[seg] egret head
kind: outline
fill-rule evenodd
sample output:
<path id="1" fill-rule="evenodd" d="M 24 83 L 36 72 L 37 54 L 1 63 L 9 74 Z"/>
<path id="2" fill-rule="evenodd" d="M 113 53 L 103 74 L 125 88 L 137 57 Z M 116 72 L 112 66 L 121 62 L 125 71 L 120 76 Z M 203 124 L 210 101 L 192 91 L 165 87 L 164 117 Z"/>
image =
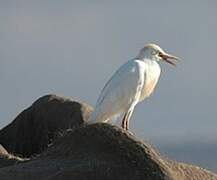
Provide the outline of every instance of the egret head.
<path id="1" fill-rule="evenodd" d="M 139 59 L 148 59 L 156 61 L 164 61 L 170 64 L 175 66 L 176 64 L 171 60 L 179 60 L 179 58 L 170 54 L 167 53 L 161 48 L 157 45 L 155 44 L 148 44 L 141 49 L 137 57 Z"/>

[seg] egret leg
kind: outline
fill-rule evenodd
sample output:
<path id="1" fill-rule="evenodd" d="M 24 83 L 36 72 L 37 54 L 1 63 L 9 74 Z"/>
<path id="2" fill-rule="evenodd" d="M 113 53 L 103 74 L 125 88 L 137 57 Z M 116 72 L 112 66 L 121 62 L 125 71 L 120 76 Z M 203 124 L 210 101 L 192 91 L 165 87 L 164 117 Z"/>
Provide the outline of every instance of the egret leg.
<path id="1" fill-rule="evenodd" d="M 129 128 L 129 119 L 127 119 L 126 124 L 126 129 L 128 132 Z"/>
<path id="2" fill-rule="evenodd" d="M 129 121 L 132 115 L 134 108 L 134 106 L 130 108 L 127 112 L 126 114 L 125 112 L 125 114 L 122 121 L 122 128 L 128 131 L 129 129 Z"/>
<path id="3" fill-rule="evenodd" d="M 124 129 L 129 130 L 129 121 L 132 115 L 133 109 L 130 109 L 127 114 L 126 121 L 126 128 Z"/>
<path id="4" fill-rule="evenodd" d="M 126 117 L 127 113 L 125 113 L 123 118 L 122 121 L 122 125 L 121 125 L 123 129 L 127 130 L 126 129 L 126 121 L 127 123 Z"/>

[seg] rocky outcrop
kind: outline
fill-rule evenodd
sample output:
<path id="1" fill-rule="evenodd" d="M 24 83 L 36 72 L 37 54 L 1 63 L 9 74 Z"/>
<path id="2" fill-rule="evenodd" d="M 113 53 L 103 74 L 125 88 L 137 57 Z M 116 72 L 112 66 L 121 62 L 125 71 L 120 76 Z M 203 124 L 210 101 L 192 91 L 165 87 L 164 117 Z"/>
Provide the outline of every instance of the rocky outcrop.
<path id="1" fill-rule="evenodd" d="M 21 180 L 25 179 L 32 180 L 66 180 L 70 179 L 83 180 L 99 180 L 103 179 L 108 180 L 112 179 L 123 180 L 138 180 L 142 179 L 149 180 L 217 180 L 217 176 L 213 173 L 198 167 L 172 161 L 162 158 L 161 155 L 148 144 L 140 141 L 120 128 L 108 124 L 98 123 L 100 124 L 87 125 L 75 129 L 59 139 L 50 147 L 38 157 L 31 161 L 13 166 L 0 169 L 0 176 L 2 180 L 7 180 L 12 179 Z"/>
<path id="2" fill-rule="evenodd" d="M 0 143 L 11 153 L 17 154 L 25 157 L 29 157 L 32 155 L 37 154 L 41 152 L 49 146 L 49 144 L 52 144 L 53 140 L 60 136 L 64 133 L 66 129 L 72 129 L 77 127 L 83 124 L 87 120 L 90 113 L 92 109 L 89 105 L 54 95 L 47 95 L 40 98 L 36 101 L 28 108 L 23 111 L 16 117 L 14 121 L 0 131 Z"/>
<path id="3" fill-rule="evenodd" d="M 83 180 L 129 180 L 138 180 L 142 179 L 149 180 L 217 180 L 217 175 L 211 172 L 196 166 L 180 163 L 166 159 L 159 154 L 152 146 L 145 142 L 139 140 L 134 136 L 120 128 L 109 124 L 101 123 L 88 125 L 84 123 L 92 110 L 88 105 L 60 98 L 56 96 L 45 96 L 34 103 L 31 110 L 32 114 L 31 118 L 16 119 L 12 127 L 21 122 L 18 129 L 9 127 L 3 129 L 6 137 L 5 129 L 9 128 L 8 131 L 9 135 L 13 134 L 13 129 L 18 135 L 25 131 L 24 127 L 29 127 L 29 121 L 34 121 L 42 123 L 46 122 L 42 129 L 50 129 L 42 132 L 42 139 L 50 135 L 47 134 L 52 128 L 54 137 L 56 132 L 62 132 L 62 135 L 55 139 L 50 146 L 43 146 L 44 150 L 40 155 L 33 157 L 29 160 L 19 158 L 8 153 L 4 148 L 0 146 L 0 180 L 7 180 L 66 180 L 70 179 Z M 1 156 L 7 160 L 11 157 L 15 158 L 16 163 L 2 165 Z M 29 137 L 20 135 L 19 140 L 11 138 L 12 142 L 7 145 L 19 143 L 20 140 L 25 140 L 20 137 Z M 29 133 L 31 136 L 40 134 L 35 129 L 34 132 Z M 60 123 L 61 128 L 59 130 L 56 124 Z M 57 114 L 58 118 L 54 118 L 53 114 Z M 74 116 L 70 115 L 70 112 L 74 112 Z M 49 107 L 57 107 L 50 110 Z M 29 113 L 28 115 L 21 117 L 29 117 Z M 71 106 L 75 103 L 75 106 Z M 55 119 L 53 121 L 51 117 Z M 54 103 L 55 105 L 50 105 Z M 38 125 L 37 127 L 42 127 Z"/>

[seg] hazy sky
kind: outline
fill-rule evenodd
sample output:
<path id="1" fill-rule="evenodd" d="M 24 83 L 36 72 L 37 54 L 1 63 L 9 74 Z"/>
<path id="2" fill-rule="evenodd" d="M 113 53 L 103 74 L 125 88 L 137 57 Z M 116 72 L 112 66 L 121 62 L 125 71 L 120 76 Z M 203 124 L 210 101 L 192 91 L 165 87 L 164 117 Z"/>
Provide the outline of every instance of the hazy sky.
<path id="1" fill-rule="evenodd" d="M 217 1 L 212 0 L 206 1 L 141 1 L 137 0 L 113 1 L 69 1 L 65 0 L 29 1 L 4 1 L 0 2 L 0 99 L 0 127 L 4 126 L 13 120 L 17 114 L 39 97 L 49 93 L 54 93 L 86 102 L 94 105 L 101 90 L 105 83 L 119 66 L 136 55 L 139 49 L 149 42 L 155 42 L 169 52 L 179 56 L 182 60 L 176 69 L 166 64 L 161 64 L 162 70 L 162 75 L 155 92 L 147 101 L 138 105 L 131 120 L 131 129 L 138 135 L 150 140 L 162 140 L 166 139 L 187 141 L 196 139 L 202 141 L 213 140 L 217 135 L 217 10 Z"/>

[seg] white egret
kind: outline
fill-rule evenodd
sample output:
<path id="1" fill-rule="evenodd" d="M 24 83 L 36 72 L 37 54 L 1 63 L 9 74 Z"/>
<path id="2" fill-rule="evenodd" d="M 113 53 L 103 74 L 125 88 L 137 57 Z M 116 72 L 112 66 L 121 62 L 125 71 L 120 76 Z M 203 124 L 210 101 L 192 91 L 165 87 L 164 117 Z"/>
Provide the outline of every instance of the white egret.
<path id="1" fill-rule="evenodd" d="M 89 123 L 102 122 L 107 122 L 112 119 L 116 115 L 122 113 L 124 114 L 122 122 L 122 126 L 125 130 L 129 130 L 129 120 L 137 103 L 141 102 L 152 94 L 160 76 L 161 69 L 158 62 L 163 61 L 171 64 L 175 66 L 175 63 L 171 60 L 177 60 L 179 59 L 175 56 L 168 54 L 157 45 L 155 44 L 148 44 L 141 49 L 139 53 L 134 59 L 130 60 L 124 64 L 119 68 L 105 85 L 98 99 L 96 104 L 95 109 L 90 118 Z"/>

